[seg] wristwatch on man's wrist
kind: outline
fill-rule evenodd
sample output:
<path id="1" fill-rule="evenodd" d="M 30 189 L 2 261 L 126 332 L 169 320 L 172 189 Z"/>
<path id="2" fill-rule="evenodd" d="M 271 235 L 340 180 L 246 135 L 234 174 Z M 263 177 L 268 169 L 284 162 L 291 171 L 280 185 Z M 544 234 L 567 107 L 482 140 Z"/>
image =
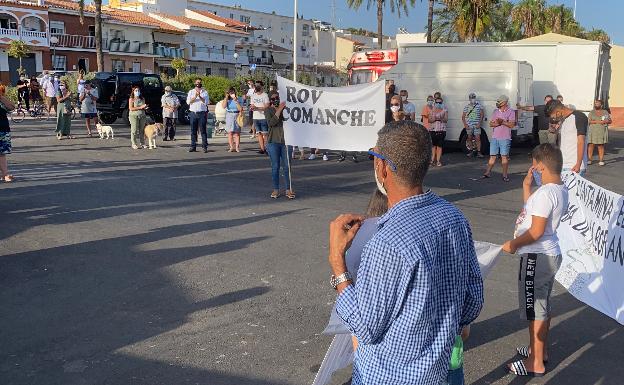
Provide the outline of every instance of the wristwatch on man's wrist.
<path id="1" fill-rule="evenodd" d="M 338 285 L 347 281 L 353 281 L 351 274 L 347 271 L 337 276 L 333 275 L 332 276 L 331 275 L 330 282 L 332 286 L 336 291 Z"/>

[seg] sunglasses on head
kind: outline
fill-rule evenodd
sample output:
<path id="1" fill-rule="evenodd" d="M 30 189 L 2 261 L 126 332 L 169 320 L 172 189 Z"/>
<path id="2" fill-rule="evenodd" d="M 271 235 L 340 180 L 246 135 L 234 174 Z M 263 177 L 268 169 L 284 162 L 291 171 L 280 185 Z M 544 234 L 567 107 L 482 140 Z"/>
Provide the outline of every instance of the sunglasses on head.
<path id="1" fill-rule="evenodd" d="M 368 152 L 369 156 L 369 160 L 373 160 L 375 157 L 378 158 L 383 161 L 387 162 L 393 172 L 394 172 L 398 171 L 396 166 L 391 160 L 384 156 L 376 152 L 371 148 Z"/>

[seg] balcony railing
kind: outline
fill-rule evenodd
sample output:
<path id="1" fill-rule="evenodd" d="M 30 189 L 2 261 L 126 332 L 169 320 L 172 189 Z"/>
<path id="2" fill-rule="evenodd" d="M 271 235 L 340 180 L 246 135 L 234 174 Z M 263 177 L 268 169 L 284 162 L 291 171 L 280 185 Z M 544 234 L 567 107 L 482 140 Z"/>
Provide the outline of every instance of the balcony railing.
<path id="1" fill-rule="evenodd" d="M 35 38 L 46 39 L 47 37 L 47 32 L 33 31 L 29 31 L 21 30 L 21 36 L 24 38 Z"/>
<path id="2" fill-rule="evenodd" d="M 109 39 L 105 41 L 105 48 L 111 53 L 115 52 L 124 53 L 147 54 L 154 54 L 152 43 L 148 42 L 133 41 L 125 40 L 113 39 Z"/>
<path id="3" fill-rule="evenodd" d="M 250 56 L 249 59 L 249 63 L 251 64 L 270 65 L 272 64 L 272 62 L 271 58 L 261 57 L 256 57 Z"/>
<path id="4" fill-rule="evenodd" d="M 236 64 L 244 65 L 248 65 L 248 56 L 243 53 L 238 53 L 234 50 L 222 49 L 206 47 L 195 47 L 192 51 L 192 58 L 197 60 Z M 234 57 L 236 53 L 239 57 Z"/>
<path id="5" fill-rule="evenodd" d="M 95 36 L 74 35 L 60 34 L 53 33 L 52 36 L 58 38 L 58 42 L 55 46 L 51 44 L 51 46 L 59 48 L 60 47 L 75 48 L 90 49 L 95 49 Z"/>
<path id="6" fill-rule="evenodd" d="M 10 29 L 0 28 L 0 35 L 7 36 L 12 36 L 16 38 L 19 36 L 18 30 L 16 29 Z"/>
<path id="7" fill-rule="evenodd" d="M 34 46 L 48 46 L 48 36 L 47 32 L 32 31 L 25 30 L 19 26 L 18 29 L 6 28 L 0 28 L 0 38 L 6 40 L 7 38 L 10 40 L 23 40 L 26 44 Z"/>
<path id="8" fill-rule="evenodd" d="M 154 47 L 154 54 L 160 56 L 170 58 L 184 58 L 184 49 L 182 48 L 170 47 L 159 45 Z"/>

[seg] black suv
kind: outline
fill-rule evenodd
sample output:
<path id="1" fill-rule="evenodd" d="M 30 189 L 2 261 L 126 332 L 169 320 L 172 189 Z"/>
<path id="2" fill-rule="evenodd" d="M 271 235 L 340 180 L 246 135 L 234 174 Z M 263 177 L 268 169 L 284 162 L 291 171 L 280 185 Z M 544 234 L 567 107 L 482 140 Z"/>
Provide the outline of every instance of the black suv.
<path id="1" fill-rule="evenodd" d="M 106 124 L 112 124 L 121 116 L 127 124 L 128 122 L 128 102 L 132 87 L 136 85 L 140 87 L 143 96 L 148 107 L 147 114 L 155 121 L 162 122 L 162 115 L 161 98 L 164 93 L 162 81 L 159 75 L 131 72 L 101 72 L 96 74 L 92 81 L 94 85 L 98 90 L 99 96 L 97 103 L 97 107 L 100 120 Z"/>

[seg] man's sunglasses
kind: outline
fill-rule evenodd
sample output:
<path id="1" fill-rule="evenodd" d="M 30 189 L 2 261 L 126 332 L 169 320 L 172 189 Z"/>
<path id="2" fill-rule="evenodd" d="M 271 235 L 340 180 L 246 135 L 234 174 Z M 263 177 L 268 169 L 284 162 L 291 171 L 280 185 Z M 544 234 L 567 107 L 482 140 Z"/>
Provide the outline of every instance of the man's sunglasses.
<path id="1" fill-rule="evenodd" d="M 370 149 L 368 152 L 369 158 L 369 160 L 373 160 L 376 157 L 383 161 L 387 162 L 393 172 L 397 172 L 397 168 L 396 166 L 391 160 L 384 156 Z"/>

